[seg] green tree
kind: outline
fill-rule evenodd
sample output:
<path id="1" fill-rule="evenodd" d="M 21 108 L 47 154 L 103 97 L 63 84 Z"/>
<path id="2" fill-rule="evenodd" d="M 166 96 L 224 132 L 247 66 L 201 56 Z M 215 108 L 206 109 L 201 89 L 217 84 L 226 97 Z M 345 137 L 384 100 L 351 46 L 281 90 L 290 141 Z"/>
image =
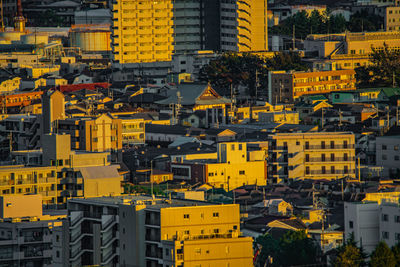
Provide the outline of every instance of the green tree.
<path id="1" fill-rule="evenodd" d="M 400 267 L 400 243 L 397 243 L 396 245 L 392 247 L 392 251 L 395 259 L 396 265 L 396 267 Z"/>
<path id="2" fill-rule="evenodd" d="M 259 255 L 257 259 L 257 265 L 260 266 L 264 266 L 268 258 L 269 257 L 273 259 L 276 257 L 277 253 L 279 250 L 279 242 L 270 235 L 269 234 L 265 234 L 265 235 L 260 236 L 256 239 L 256 243 L 261 246 L 261 250 Z"/>
<path id="3" fill-rule="evenodd" d="M 385 43 L 384 47 L 379 49 L 372 47 L 371 60 L 371 65 L 367 67 L 361 67 L 356 69 L 356 76 L 358 87 L 372 87 L 376 86 L 389 87 L 394 84 L 398 86 L 400 85 L 400 51 L 390 49 Z"/>
<path id="4" fill-rule="evenodd" d="M 358 248 L 353 235 L 348 238 L 348 239 L 344 244 L 337 249 L 337 255 L 332 264 L 335 267 L 357 267 L 364 266 L 365 264 L 365 260 L 366 256 L 364 253 L 362 248 Z"/>
<path id="5" fill-rule="evenodd" d="M 395 267 L 396 265 L 396 261 L 392 251 L 384 241 L 381 241 L 375 249 L 371 255 L 370 266 L 373 267 Z"/>
<path id="6" fill-rule="evenodd" d="M 210 83 L 217 88 L 222 89 L 225 95 L 229 95 L 231 86 L 235 92 L 239 86 L 243 86 L 247 88 L 247 93 L 251 96 L 255 96 L 256 86 L 259 88 L 267 88 L 267 78 L 269 70 L 306 70 L 305 64 L 301 62 L 300 56 L 296 53 L 276 53 L 272 59 L 266 59 L 258 55 L 247 53 L 242 54 L 234 53 L 225 53 L 216 59 L 211 61 L 200 70 L 199 79 Z"/>
<path id="7" fill-rule="evenodd" d="M 317 246 L 313 240 L 307 237 L 306 231 L 289 231 L 281 238 L 279 242 L 279 246 L 280 250 L 278 252 L 276 263 L 279 266 L 287 266 L 298 265 L 313 264 L 318 263 L 318 255 L 319 251 Z"/>
<path id="8" fill-rule="evenodd" d="M 382 29 L 384 21 L 383 17 L 382 17 L 378 15 L 369 14 L 368 12 L 363 10 L 364 11 L 358 12 L 357 12 L 350 17 L 350 20 L 348 24 L 348 30 L 351 32 L 375 31 Z"/>

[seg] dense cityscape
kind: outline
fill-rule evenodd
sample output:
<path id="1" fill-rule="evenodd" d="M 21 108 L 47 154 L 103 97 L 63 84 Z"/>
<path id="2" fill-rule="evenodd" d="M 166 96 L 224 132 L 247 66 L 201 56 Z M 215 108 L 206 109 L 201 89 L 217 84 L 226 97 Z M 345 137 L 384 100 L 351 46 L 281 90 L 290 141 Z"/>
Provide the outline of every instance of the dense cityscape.
<path id="1" fill-rule="evenodd" d="M 400 0 L 1 0 L 0 50 L 0 267 L 16 266 L 196 267 L 278 267 L 283 266 L 400 267 Z"/>

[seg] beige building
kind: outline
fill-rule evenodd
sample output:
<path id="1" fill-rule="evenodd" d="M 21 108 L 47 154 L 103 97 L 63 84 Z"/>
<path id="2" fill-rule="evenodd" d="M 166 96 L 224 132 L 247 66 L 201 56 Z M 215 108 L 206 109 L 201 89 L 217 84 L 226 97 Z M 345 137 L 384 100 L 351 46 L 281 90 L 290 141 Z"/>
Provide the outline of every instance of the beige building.
<path id="1" fill-rule="evenodd" d="M 145 142 L 145 120 L 143 119 L 131 119 L 127 118 L 127 119 L 120 117 L 122 121 L 122 145 L 129 145 L 144 144 Z"/>
<path id="2" fill-rule="evenodd" d="M 275 103 L 290 103 L 305 95 L 322 94 L 334 91 L 343 91 L 354 90 L 356 89 L 355 84 L 356 83 L 354 70 L 336 70 L 332 71 L 323 71 L 301 72 L 286 72 L 280 71 L 272 72 L 270 75 L 271 82 L 270 83 L 269 92 L 270 102 Z"/>
<path id="3" fill-rule="evenodd" d="M 122 266 L 238 266 L 252 266 L 253 253 L 252 248 L 252 237 L 240 237 L 240 220 L 239 205 L 234 204 L 224 205 L 217 205 L 199 201 L 168 199 L 160 199 L 144 195 L 138 196 L 108 197 L 70 200 L 68 205 L 69 213 L 68 223 L 69 227 L 64 233 L 71 236 L 70 242 L 65 242 L 66 257 L 55 263 L 54 266 L 71 265 L 91 265 L 112 266 L 118 264 Z M 82 227 L 90 222 L 91 227 Z M 87 209 L 94 212 L 82 212 Z"/>
<path id="4" fill-rule="evenodd" d="M 38 194 L 42 196 L 43 206 L 51 208 L 65 204 L 67 199 L 71 197 L 88 197 L 110 195 L 118 195 L 122 193 L 121 185 L 122 177 L 118 171 L 119 165 L 110 165 L 110 153 L 96 153 L 71 151 L 70 146 L 70 135 L 56 135 L 52 134 L 43 136 L 43 150 L 35 151 L 21 151 L 16 154 L 16 163 L 24 163 L 32 166 L 18 165 L 4 166 L 0 167 L 0 196 L 32 194 Z M 29 162 L 36 162 L 30 165 Z M 38 158 L 33 161 L 33 157 Z"/>
<path id="5" fill-rule="evenodd" d="M 117 151 L 122 149 L 122 124 L 120 119 L 116 119 L 107 114 L 103 114 L 98 117 L 79 117 L 66 119 L 57 121 L 57 128 L 58 133 L 71 135 L 71 148 L 75 150 L 81 150 L 94 152 Z"/>
<path id="6" fill-rule="evenodd" d="M 66 217 L 62 212 L 57 215 L 44 215 L 42 211 L 42 197 L 39 195 L 12 195 L 8 196 L 0 196 L 0 256 L 0 266 L 52 266 L 52 258 L 58 255 L 53 255 L 52 247 L 52 243 L 54 235 L 54 229 L 62 225 L 62 219 Z"/>
<path id="7" fill-rule="evenodd" d="M 328 132 L 322 132 L 320 133 L 280 133 L 269 136 L 268 153 L 269 151 L 268 162 L 268 182 L 275 183 L 286 183 L 293 180 L 312 179 L 336 179 L 345 177 L 356 178 L 355 165 L 355 139 L 354 134 L 345 132 L 332 133 Z"/>
<path id="8" fill-rule="evenodd" d="M 385 30 L 388 31 L 400 31 L 400 5 L 395 5 L 397 6 L 389 6 L 385 8 L 385 15 L 384 20 Z"/>

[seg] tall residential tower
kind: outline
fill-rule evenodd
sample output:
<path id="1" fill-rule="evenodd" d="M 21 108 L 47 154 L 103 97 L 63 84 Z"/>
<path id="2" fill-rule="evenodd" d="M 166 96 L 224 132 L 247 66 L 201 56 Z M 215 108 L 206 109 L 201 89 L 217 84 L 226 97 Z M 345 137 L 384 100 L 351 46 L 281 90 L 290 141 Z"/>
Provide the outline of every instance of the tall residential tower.
<path id="1" fill-rule="evenodd" d="M 136 1 L 118 0 L 113 4 L 113 50 L 115 63 L 144 63 L 170 61 L 173 54 L 193 53 L 199 50 L 230 51 L 239 52 L 264 51 L 268 49 L 267 0 L 206 0 L 202 1 L 194 0 L 161 0 L 157 1 L 141 0 Z"/>

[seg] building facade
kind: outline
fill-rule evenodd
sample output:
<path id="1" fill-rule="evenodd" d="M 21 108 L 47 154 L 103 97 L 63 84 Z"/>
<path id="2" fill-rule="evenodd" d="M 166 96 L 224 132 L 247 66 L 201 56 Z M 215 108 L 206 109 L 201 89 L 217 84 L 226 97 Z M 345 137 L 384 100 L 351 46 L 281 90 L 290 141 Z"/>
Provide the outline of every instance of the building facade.
<path id="1" fill-rule="evenodd" d="M 228 205 L 211 205 L 205 202 L 184 200 L 154 198 L 147 196 L 126 196 L 122 197 L 109 197 L 86 199 L 74 199 L 69 201 L 68 209 L 69 214 L 68 223 L 70 231 L 64 238 L 68 239 L 65 250 L 70 252 L 67 257 L 59 262 L 60 266 L 62 262 L 66 265 L 94 265 L 99 264 L 103 266 L 194 266 L 212 263 L 212 265 L 225 264 L 232 266 L 248 266 L 252 264 L 252 238 L 246 237 L 240 237 L 240 225 L 239 206 L 234 204 Z"/>
<path id="2" fill-rule="evenodd" d="M 268 182 L 273 183 L 285 183 L 299 179 L 336 179 L 345 177 L 356 178 L 355 165 L 355 138 L 354 134 L 345 132 L 339 133 L 333 133 L 326 132 L 322 133 L 280 133 L 268 136 Z"/>
<path id="3" fill-rule="evenodd" d="M 131 63 L 171 62 L 173 54 L 193 53 L 202 50 L 245 52 L 254 51 L 264 51 L 268 50 L 267 0 L 223 1 L 208 0 L 201 2 L 193 0 L 187 1 L 180 1 L 164 0 L 155 2 L 141 1 L 135 2 L 124 0 L 117 0 L 113 6 L 113 28 L 112 42 L 114 58 L 114 62 L 122 64 Z"/>
<path id="4" fill-rule="evenodd" d="M 333 91 L 343 91 L 354 90 L 356 89 L 355 84 L 356 83 L 354 70 L 336 70 L 332 71 L 324 71 L 302 72 L 292 72 L 288 73 L 284 72 L 274 72 L 270 74 L 271 81 L 269 91 L 270 103 L 290 103 L 298 99 L 302 96 L 307 95 L 320 94 L 329 93 Z"/>
<path id="5" fill-rule="evenodd" d="M 264 156 L 252 158 L 247 150 L 247 144 L 240 142 L 227 142 L 225 143 L 219 143 L 217 149 L 217 160 L 203 159 L 195 160 L 181 160 L 181 162 L 175 162 L 171 163 L 171 171 L 174 175 L 174 179 L 188 181 L 192 183 L 207 183 L 216 188 L 222 188 L 228 191 L 244 185 L 257 185 L 261 186 L 267 184 L 267 166 Z"/>
<path id="6" fill-rule="evenodd" d="M 400 31 L 400 5 L 396 5 L 394 6 L 390 6 L 385 8 L 385 14 L 384 21 L 385 31 Z"/>
<path id="7" fill-rule="evenodd" d="M 112 45 L 114 60 L 115 63 L 141 63 L 163 61 L 171 61 L 174 48 L 174 38 L 173 1 L 169 0 L 151 1 L 141 1 L 119 0 L 114 2 L 112 9 L 113 17 L 112 32 Z"/>
<path id="8" fill-rule="evenodd" d="M 55 215 L 43 215 L 42 210 L 42 200 L 40 195 L 13 195 L 9 196 L 0 196 L 0 211 L 1 215 L 0 222 L 0 266 L 52 266 L 53 253 L 52 252 L 52 245 L 54 229 L 62 225 L 61 220 L 67 216 L 63 214 Z"/>

